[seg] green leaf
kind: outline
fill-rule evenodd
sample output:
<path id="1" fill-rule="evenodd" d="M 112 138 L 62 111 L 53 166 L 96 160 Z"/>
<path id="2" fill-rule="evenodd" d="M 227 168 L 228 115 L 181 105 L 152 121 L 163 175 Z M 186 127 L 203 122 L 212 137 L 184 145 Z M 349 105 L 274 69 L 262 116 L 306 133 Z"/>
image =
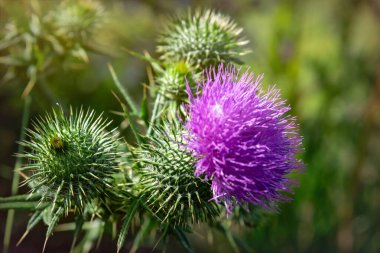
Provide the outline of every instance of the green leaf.
<path id="1" fill-rule="evenodd" d="M 141 106 L 141 118 L 145 123 L 145 125 L 148 125 L 149 123 L 148 103 L 147 94 L 147 88 L 148 87 L 144 86 L 143 95 Z"/>
<path id="2" fill-rule="evenodd" d="M 28 224 L 26 230 L 22 236 L 17 243 L 16 246 L 18 246 L 24 239 L 29 233 L 38 223 L 38 222 L 42 220 L 43 216 L 43 210 L 37 210 L 31 217 L 28 222 Z"/>
<path id="3" fill-rule="evenodd" d="M 182 229 L 178 228 L 177 227 L 174 231 L 177 238 L 187 253 L 193 253 L 194 251 L 188 240 L 187 236 L 185 234 Z"/>
<path id="4" fill-rule="evenodd" d="M 229 243 L 233 249 L 235 253 L 240 253 L 239 247 L 238 247 L 236 242 L 235 241 L 234 237 L 230 230 L 223 224 L 220 223 L 216 226 L 219 231 L 220 231 L 225 235 Z"/>
<path id="5" fill-rule="evenodd" d="M 156 227 L 156 224 L 151 217 L 147 217 L 144 221 L 134 239 L 130 253 L 133 253 L 137 251 L 141 244 L 144 240 L 147 235 Z"/>
<path id="6" fill-rule="evenodd" d="M 138 115 L 139 115 L 137 108 L 131 97 L 127 91 L 121 84 L 111 64 L 108 64 L 108 68 L 113 79 L 114 83 L 119 90 L 122 94 L 128 105 L 131 109 L 133 114 Z"/>
<path id="7" fill-rule="evenodd" d="M 103 232 L 104 226 L 104 222 L 98 219 L 97 219 L 92 222 L 91 223 L 90 227 L 87 229 L 85 234 L 82 240 L 78 244 L 72 251 L 72 253 L 82 253 L 89 252 L 93 247 L 96 241 L 100 237 Z"/>
<path id="8" fill-rule="evenodd" d="M 135 200 L 132 204 L 128 213 L 125 215 L 123 224 L 121 229 L 120 232 L 117 243 L 117 251 L 119 252 L 123 245 L 125 241 L 127 233 L 128 233 L 129 227 L 133 218 L 135 214 L 138 209 L 139 205 L 140 205 L 139 200 Z"/>
<path id="9" fill-rule="evenodd" d="M 138 132 L 136 127 L 136 123 L 133 119 L 126 105 L 123 103 L 121 101 L 117 95 L 113 93 L 116 98 L 119 102 L 123 110 L 123 116 L 127 119 L 128 119 L 129 124 L 131 128 L 132 132 L 134 135 L 136 140 L 139 144 L 142 143 L 142 138 L 141 140 L 140 135 Z"/>
<path id="10" fill-rule="evenodd" d="M 146 136 L 150 136 L 150 135 L 152 132 L 155 121 L 159 114 L 160 108 L 161 106 L 162 108 L 162 103 L 164 99 L 163 95 L 162 95 L 159 93 L 158 93 L 155 99 L 155 103 L 154 104 L 153 110 L 149 124 L 148 130 L 147 131 Z"/>
<path id="11" fill-rule="evenodd" d="M 48 238 L 52 235 L 53 231 L 54 227 L 55 228 L 64 212 L 65 209 L 63 207 L 59 207 L 55 213 L 53 215 L 49 225 L 46 233 L 45 240 L 42 253 L 43 252 L 44 252 Z"/>
<path id="12" fill-rule="evenodd" d="M 161 62 L 157 60 L 152 57 L 147 53 L 144 54 L 144 55 L 128 49 L 127 48 L 123 48 L 126 52 L 137 58 L 147 62 L 151 64 L 154 70 L 159 72 L 162 71 L 163 71 L 163 68 L 161 66 Z"/>
<path id="13" fill-rule="evenodd" d="M 84 225 L 84 220 L 81 216 L 77 216 L 75 222 L 75 228 L 74 235 L 72 243 L 70 250 L 70 252 L 72 252 L 75 246 L 77 239 L 78 238 L 81 231 L 82 231 L 83 223 Z"/>
<path id="14" fill-rule="evenodd" d="M 43 210 L 39 210 L 37 211 L 33 214 L 29 220 L 27 225 L 27 229 L 25 230 L 29 231 L 33 228 L 34 228 L 37 223 L 38 225 L 38 222 L 42 220 L 43 216 Z"/>

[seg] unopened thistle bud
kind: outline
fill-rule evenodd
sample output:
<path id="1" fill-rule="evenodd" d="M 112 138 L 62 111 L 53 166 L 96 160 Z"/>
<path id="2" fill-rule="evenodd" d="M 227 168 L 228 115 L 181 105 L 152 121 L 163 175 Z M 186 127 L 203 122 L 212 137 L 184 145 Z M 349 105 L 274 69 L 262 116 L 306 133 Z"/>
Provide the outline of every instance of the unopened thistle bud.
<path id="1" fill-rule="evenodd" d="M 172 122 L 170 128 L 167 122 L 165 125 L 155 129 L 154 136 L 149 138 L 149 143 L 145 145 L 137 152 L 138 156 L 139 170 L 138 172 L 140 179 L 136 186 L 137 191 L 141 197 L 142 201 L 148 208 L 154 216 L 158 218 L 161 222 L 174 226 L 178 226 L 185 227 L 192 223 L 207 222 L 211 222 L 218 216 L 219 212 L 217 205 L 213 201 L 209 201 L 212 197 L 211 186 L 209 182 L 194 176 L 194 172 L 196 160 L 187 150 L 183 148 L 183 141 L 179 124 Z"/>
<path id="2" fill-rule="evenodd" d="M 183 61 L 169 65 L 161 72 L 157 73 L 157 77 L 156 81 L 159 86 L 160 92 L 169 100 L 175 100 L 180 101 L 187 100 L 186 85 L 186 80 L 191 81 L 192 77 L 192 72 L 191 74 L 190 67 Z"/>
<path id="3" fill-rule="evenodd" d="M 168 63 L 184 61 L 200 71 L 205 67 L 209 67 L 211 65 L 215 66 L 222 62 L 238 62 L 238 57 L 247 53 L 247 51 L 244 47 L 248 42 L 240 37 L 242 30 L 229 17 L 210 10 L 196 11 L 195 13 L 189 12 L 187 17 L 177 17 L 172 20 L 161 35 L 159 39 L 159 44 L 156 51 L 161 54 L 161 60 Z"/>
<path id="4" fill-rule="evenodd" d="M 30 163 L 22 169 L 28 177 L 26 182 L 32 189 L 32 193 L 36 192 L 42 195 L 41 202 L 50 203 L 64 207 L 66 213 L 71 210 L 83 212 L 84 208 L 93 201 L 103 202 L 106 196 L 112 195 L 112 179 L 117 170 L 119 154 L 117 150 L 118 142 L 115 129 L 109 132 L 105 129 L 111 124 L 100 116 L 96 117 L 94 111 L 90 110 L 85 111 L 81 109 L 77 112 L 70 109 L 70 113 L 67 117 L 61 108 L 34 122 L 33 130 L 28 129 L 29 140 L 21 142 L 27 149 L 26 153 L 19 155 L 28 159 Z"/>

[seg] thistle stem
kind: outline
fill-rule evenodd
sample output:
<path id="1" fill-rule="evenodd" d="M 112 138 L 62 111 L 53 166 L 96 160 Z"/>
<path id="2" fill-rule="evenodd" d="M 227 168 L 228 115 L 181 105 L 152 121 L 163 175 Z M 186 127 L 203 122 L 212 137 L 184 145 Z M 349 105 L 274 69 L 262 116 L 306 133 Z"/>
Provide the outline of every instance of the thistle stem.
<path id="1" fill-rule="evenodd" d="M 14 209 L 10 209 L 7 213 L 7 217 L 6 221 L 4 238 L 3 243 L 3 252 L 6 253 L 8 252 L 11 236 L 12 228 L 14 217 L 15 211 Z M 24 105 L 20 135 L 20 141 L 23 141 L 25 138 L 25 129 L 27 125 L 29 118 L 31 100 L 31 96 L 26 96 Z M 13 179 L 12 181 L 11 196 L 16 195 L 19 183 L 19 175 L 17 171 L 21 166 L 22 161 L 22 157 L 17 157 L 15 162 Z M 16 151 L 20 154 L 24 152 L 24 146 L 22 145 L 18 145 L 18 150 Z"/>
<path id="2" fill-rule="evenodd" d="M 23 201 L 25 202 L 37 200 L 40 200 L 41 196 L 39 194 L 33 193 L 35 194 L 29 194 L 15 195 L 8 197 L 0 197 L 0 204 L 3 203 L 19 202 Z"/>

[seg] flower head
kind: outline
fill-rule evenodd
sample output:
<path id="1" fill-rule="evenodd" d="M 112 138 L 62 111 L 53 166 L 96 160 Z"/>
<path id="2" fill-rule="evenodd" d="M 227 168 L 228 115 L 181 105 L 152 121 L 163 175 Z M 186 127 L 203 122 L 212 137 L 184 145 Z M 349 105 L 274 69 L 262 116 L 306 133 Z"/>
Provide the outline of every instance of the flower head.
<path id="1" fill-rule="evenodd" d="M 95 111 L 90 110 L 86 111 L 80 110 L 75 112 L 70 108 L 70 113 L 67 117 L 61 108 L 34 122 L 34 129 L 28 129 L 29 140 L 19 143 L 26 147 L 27 151 L 19 156 L 27 158 L 30 163 L 23 168 L 28 177 L 26 181 L 34 192 L 38 193 L 42 196 L 41 201 L 61 206 L 67 212 L 71 210 L 83 211 L 87 205 L 94 201 L 104 204 L 105 196 L 109 197 L 113 195 L 114 188 L 112 184 L 113 177 L 118 171 L 118 161 L 120 154 L 117 150 L 119 144 L 118 142 L 116 129 L 109 132 L 105 129 L 111 124 L 100 116 L 96 117 Z"/>
<path id="2" fill-rule="evenodd" d="M 290 181 L 287 176 L 292 170 L 301 168 L 302 164 L 296 157 L 301 145 L 301 138 L 298 133 L 295 118 L 285 115 L 290 109 L 280 97 L 280 91 L 274 88 L 264 91 L 261 86 L 262 76 L 256 77 L 247 71 L 239 78 L 236 68 L 220 65 L 218 70 L 206 72 L 206 78 L 198 85 L 203 94 L 194 97 L 189 88 L 189 96 L 190 104 L 186 106 L 188 114 L 186 128 L 189 133 L 187 146 L 199 160 L 196 165 L 195 176 L 204 175 L 212 180 L 212 189 L 215 201 L 224 203 L 229 213 L 235 204 L 251 203 L 265 207 L 272 207 L 277 201 L 289 199 L 282 193 L 290 191 Z"/>

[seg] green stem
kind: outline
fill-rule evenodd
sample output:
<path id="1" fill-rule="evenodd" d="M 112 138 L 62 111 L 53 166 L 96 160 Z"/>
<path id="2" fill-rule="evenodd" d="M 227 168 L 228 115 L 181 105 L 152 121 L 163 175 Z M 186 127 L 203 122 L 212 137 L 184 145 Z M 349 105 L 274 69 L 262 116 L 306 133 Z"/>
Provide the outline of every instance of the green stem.
<path id="1" fill-rule="evenodd" d="M 23 201 L 26 202 L 35 201 L 40 200 L 41 196 L 41 195 L 35 193 L 33 194 L 25 194 L 12 196 L 6 197 L 0 197 L 0 203 L 21 202 Z"/>
<path id="2" fill-rule="evenodd" d="M 10 211 L 13 211 L 14 214 L 15 209 L 26 210 L 31 210 L 44 209 L 48 204 L 41 205 L 37 208 L 35 207 L 39 205 L 39 202 L 37 201 L 34 201 L 30 202 L 16 202 L 0 203 L 0 210 L 3 209 L 10 209 L 12 210 L 8 210 L 8 215 Z M 10 216 L 6 217 L 8 218 L 7 220 L 8 222 L 8 220 Z M 4 246 L 5 244 L 5 239 L 4 241 Z M 9 243 L 8 241 L 8 245 L 9 247 Z M 10 227 L 12 224 L 11 222 L 11 224 Z M 13 219 L 13 217 L 11 218 Z M 11 221 L 13 222 L 13 220 Z M 6 252 L 5 250 L 4 252 Z"/>
<path id="3" fill-rule="evenodd" d="M 8 210 L 7 215 L 3 245 L 3 252 L 6 253 L 8 252 L 10 241 L 12 231 L 12 227 L 14 218 L 15 211 L 15 209 Z M 21 129 L 20 134 L 20 141 L 23 141 L 25 138 L 25 129 L 27 125 L 29 118 L 31 99 L 30 95 L 25 98 L 25 100 L 23 112 Z M 17 191 L 19 184 L 20 179 L 17 170 L 21 167 L 22 161 L 21 157 L 17 157 L 14 168 L 14 173 L 12 183 L 11 194 L 12 196 L 17 194 Z M 21 154 L 22 153 L 24 152 L 24 146 L 20 145 L 18 145 L 18 149 L 17 153 Z"/>

